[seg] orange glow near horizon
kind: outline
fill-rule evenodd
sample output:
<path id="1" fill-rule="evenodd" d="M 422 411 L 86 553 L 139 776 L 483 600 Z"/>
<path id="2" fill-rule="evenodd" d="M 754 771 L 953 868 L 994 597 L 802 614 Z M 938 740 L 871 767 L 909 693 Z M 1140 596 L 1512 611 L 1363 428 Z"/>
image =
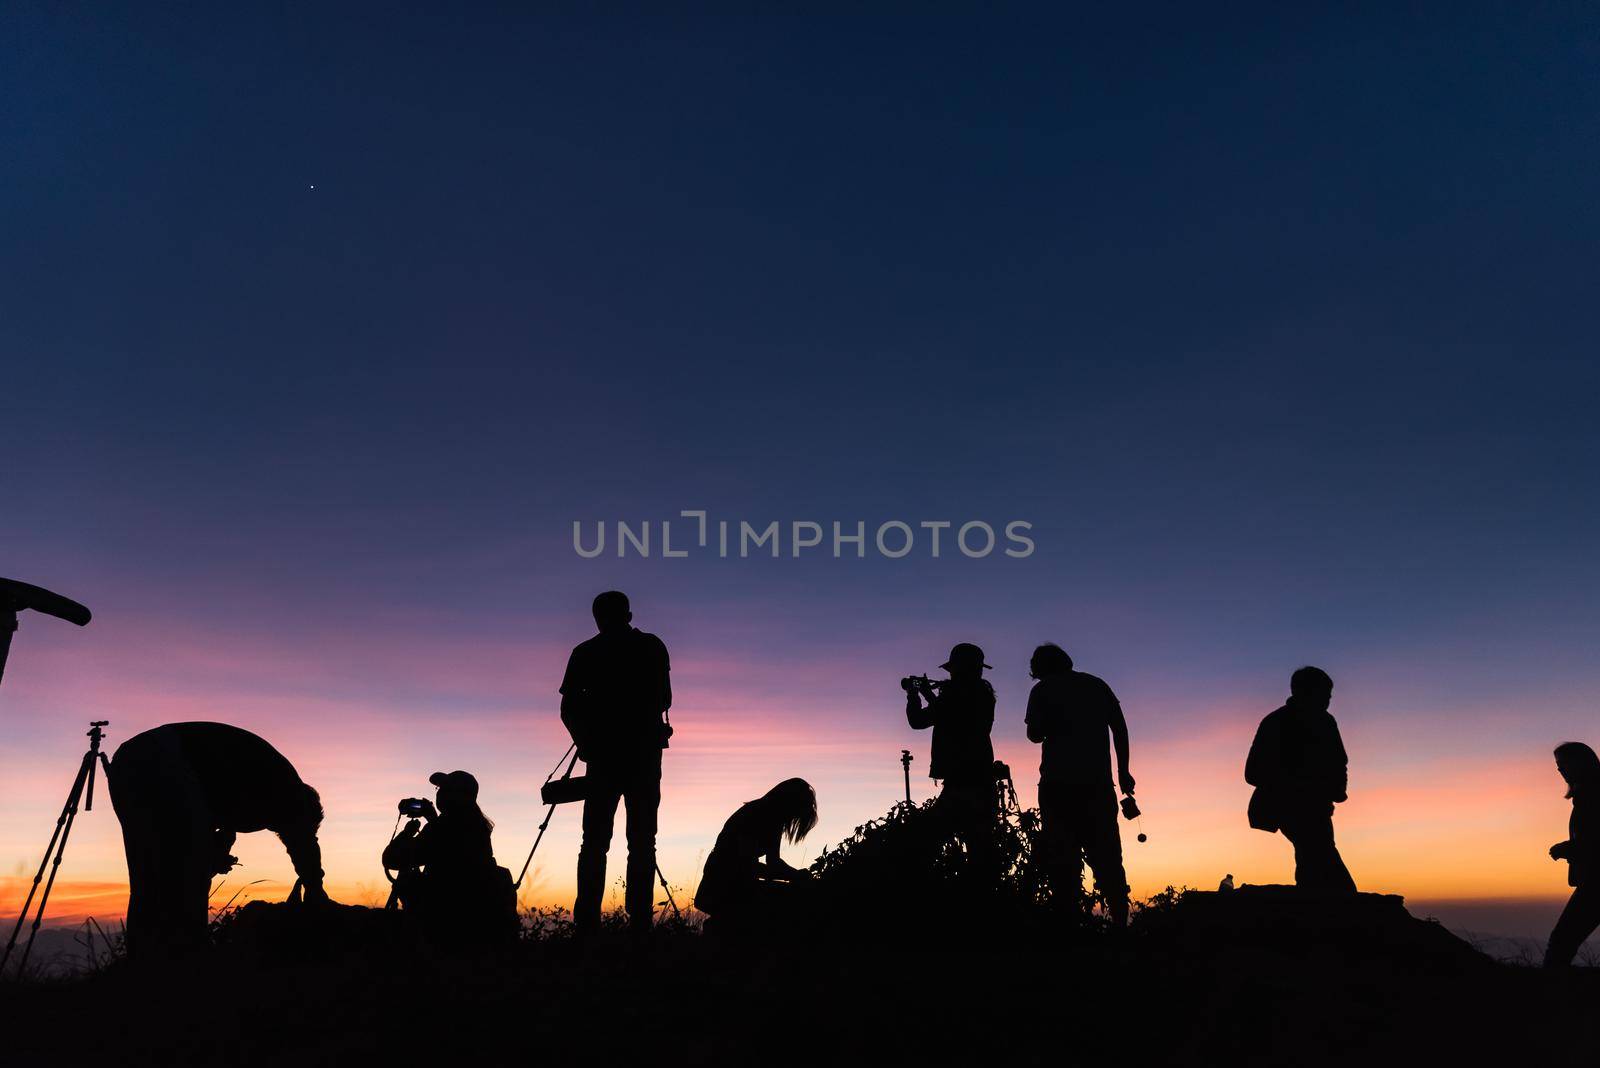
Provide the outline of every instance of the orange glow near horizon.
<path id="1" fill-rule="evenodd" d="M 329 890 L 339 901 L 380 906 L 388 893 L 377 856 L 395 825 L 395 800 L 428 793 L 427 773 L 463 767 L 479 776 L 500 863 L 517 872 L 541 818 L 538 788 L 568 742 L 556 716 L 554 688 L 568 645 L 449 647 L 429 659 L 415 646 L 352 641 L 323 656 L 316 633 L 233 658 L 231 640 L 109 624 L 99 633 L 109 644 L 95 672 L 77 671 L 59 643 L 36 640 L 6 680 L 7 732 L 0 745 L 8 819 L 0 825 L 0 915 L 16 914 L 83 750 L 83 709 L 110 720 L 108 747 L 160 722 L 219 718 L 267 736 L 321 790 L 328 815 L 322 835 Z M 809 840 L 786 850 L 787 860 L 802 865 L 901 798 L 900 748 L 915 754 L 913 794 L 920 801 L 934 789 L 925 775 L 928 736 L 906 728 L 895 683 L 862 668 L 830 674 L 831 690 L 771 685 L 760 666 L 680 654 L 675 661 L 676 737 L 667 755 L 660 837 L 660 861 L 682 904 L 690 900 L 703 859 L 726 816 L 781 778 L 803 774 L 817 787 L 822 819 Z M 1549 843 L 1564 837 L 1569 808 L 1546 748 L 1527 746 L 1515 755 L 1441 747 L 1423 715 L 1365 716 L 1364 710 L 1388 704 L 1383 691 L 1341 686 L 1334 700 L 1352 757 L 1351 800 L 1339 808 L 1335 832 L 1360 886 L 1419 899 L 1556 899 L 1566 894 L 1564 867 L 1545 856 Z M 1209 889 L 1230 872 L 1240 884 L 1291 881 L 1291 849 L 1283 839 L 1248 829 L 1242 763 L 1258 719 L 1272 707 L 1276 688 L 1197 698 L 1124 686 L 1146 845 L 1124 824 L 1124 849 L 1134 894 L 1143 897 L 1170 885 Z M 126 895 L 120 833 L 102 782 L 93 811 L 80 815 L 48 913 L 50 923 L 120 916 Z M 525 904 L 569 905 L 579 833 L 577 808 L 559 809 L 521 894 Z M 996 754 L 1014 769 L 1022 803 L 1034 804 L 1038 750 L 1021 735 L 1025 676 L 1014 663 L 996 671 L 1001 704 L 995 732 Z M 281 898 L 293 877 L 283 849 L 270 834 L 242 836 L 236 851 L 243 864 L 225 879 L 220 898 Z M 450 696 L 410 700 L 397 712 L 392 696 L 359 680 L 397 678 Z M 620 830 L 609 867 L 613 885 L 624 867 Z"/>
<path id="2" fill-rule="evenodd" d="M 1353 745 L 1352 799 L 1339 809 L 1335 825 L 1343 853 L 1362 888 L 1426 899 L 1551 899 L 1565 895 L 1564 869 L 1543 855 L 1548 843 L 1562 836 L 1567 808 L 1551 770 L 1534 760 L 1485 761 L 1468 766 L 1412 766 L 1362 776 L 1362 748 Z M 724 723 L 681 738 L 669 753 L 660 845 L 662 865 L 684 905 L 691 896 L 705 852 L 729 811 L 796 766 L 829 766 L 828 776 L 814 776 L 824 818 L 810 840 L 788 850 L 791 861 L 805 862 L 857 823 L 886 811 L 899 794 L 898 767 L 853 756 L 858 747 L 846 742 L 817 745 L 788 730 L 742 732 Z M 1250 830 L 1243 819 L 1249 789 L 1240 781 L 1238 756 L 1254 725 L 1241 720 L 1176 739 L 1136 741 L 1135 766 L 1148 844 L 1136 843 L 1133 827 L 1124 823 L 1124 851 L 1135 896 L 1144 897 L 1169 885 L 1209 889 L 1230 872 L 1239 883 L 1292 882 L 1291 850 L 1283 838 Z M 318 769 L 329 813 L 323 836 L 329 890 L 337 900 L 381 906 L 388 892 L 375 858 L 393 825 L 388 798 L 418 791 L 413 776 L 397 770 L 337 778 L 325 772 L 357 755 L 358 749 L 332 744 L 301 767 Z M 50 905 L 50 923 L 80 922 L 85 915 L 115 921 L 125 908 L 126 888 L 115 818 L 102 792 L 94 812 L 81 815 Z M 486 780 L 483 805 L 498 823 L 495 839 L 499 862 L 517 872 L 542 812 L 535 800 L 545 758 L 536 773 L 511 781 Z M 524 905 L 569 905 L 578 834 L 576 807 L 559 809 L 520 897 Z M 282 899 L 293 877 L 282 849 L 269 833 L 243 836 L 236 851 L 244 864 L 219 883 L 218 899 Z M 17 861 L 0 881 L 0 915 L 14 915 L 30 881 L 36 853 L 25 870 Z M 21 768 L 13 784 L 36 794 L 63 783 L 59 765 Z M 378 767 L 404 767 L 403 752 L 359 748 Z M 1002 742 L 998 754 L 1020 770 L 1036 752 Z M 1034 787 L 1025 780 L 1017 785 L 1024 804 L 1033 804 Z M 13 827 L 7 844 L 15 856 L 26 843 Z M 622 866 L 620 841 L 611 861 L 613 883 Z M 39 849 L 51 826 L 35 816 Z M 914 796 L 929 796 L 931 783 L 913 780 Z M 560 739 L 540 738 L 539 748 L 553 753 Z"/>

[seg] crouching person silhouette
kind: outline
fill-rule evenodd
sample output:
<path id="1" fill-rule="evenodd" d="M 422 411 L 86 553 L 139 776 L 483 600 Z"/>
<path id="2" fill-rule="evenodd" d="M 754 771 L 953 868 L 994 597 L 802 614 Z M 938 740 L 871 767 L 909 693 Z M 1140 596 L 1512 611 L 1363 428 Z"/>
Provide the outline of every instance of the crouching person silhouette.
<path id="1" fill-rule="evenodd" d="M 1113 923 L 1120 928 L 1128 923 L 1129 893 L 1117 820 L 1118 808 L 1107 745 L 1108 731 L 1116 756 L 1119 787 L 1124 795 L 1133 794 L 1135 782 L 1129 771 L 1129 736 L 1124 714 L 1111 688 L 1098 677 L 1074 670 L 1072 658 L 1058 646 L 1046 643 L 1033 651 L 1029 673 L 1038 680 L 1030 694 L 1026 714 L 1028 740 L 1042 744 L 1039 791 L 1043 858 L 1057 904 L 1075 903 L 1082 886 L 1082 864 L 1087 860 Z"/>
<path id="2" fill-rule="evenodd" d="M 587 793 L 583 809 L 574 922 L 580 936 L 594 932 L 599 926 L 608 854 L 619 801 L 626 804 L 627 865 L 624 904 L 635 936 L 648 934 L 653 919 L 656 833 L 661 790 L 662 756 L 672 729 L 664 718 L 671 704 L 670 663 L 667 648 L 657 636 L 635 629 L 627 596 L 611 590 L 596 596 L 591 610 L 599 633 L 573 649 L 561 687 L 561 716 L 587 769 Z"/>
<path id="3" fill-rule="evenodd" d="M 237 861 L 230 854 L 238 834 L 268 829 L 277 834 L 288 852 L 306 904 L 326 903 L 318 831 L 324 814 L 317 791 L 302 781 L 292 764 L 267 742 L 251 732 L 220 723 L 188 722 L 163 725 L 130 738 L 116 750 L 109 768 L 109 790 L 123 836 L 131 888 L 125 934 L 130 957 L 177 953 L 205 944 L 208 930 L 208 900 L 213 877 L 228 872 Z"/>
<path id="4" fill-rule="evenodd" d="M 1335 718 L 1328 712 L 1333 686 L 1331 678 L 1318 668 L 1307 666 L 1295 671 L 1290 682 L 1291 694 L 1285 706 L 1269 714 L 1260 724 L 1248 756 L 1245 772 L 1246 782 L 1256 788 L 1248 808 L 1250 827 L 1269 832 L 1281 831 L 1295 849 L 1295 882 L 1298 887 L 1329 894 L 1355 894 L 1355 884 L 1335 845 L 1332 818 L 1335 804 L 1347 800 L 1348 760 Z"/>
<path id="5" fill-rule="evenodd" d="M 421 801 L 415 817 L 391 840 L 381 856 L 386 869 L 397 869 L 393 898 L 437 939 L 479 943 L 513 935 L 517 925 L 515 893 L 509 871 L 497 865 L 490 840 L 494 825 L 478 806 L 479 783 L 470 773 L 459 771 L 433 773 L 428 781 L 437 788 L 436 803 Z"/>
<path id="6" fill-rule="evenodd" d="M 997 788 L 991 737 L 996 699 L 992 686 L 981 675 L 987 666 L 982 649 L 968 642 L 955 645 L 943 667 L 950 679 L 933 684 L 906 679 L 906 716 L 912 729 L 932 729 L 929 777 L 944 781 L 933 809 L 935 826 L 944 834 L 955 833 L 967 845 L 970 872 L 983 886 L 995 873 L 994 834 L 997 812 Z"/>
<path id="7" fill-rule="evenodd" d="M 1572 802 L 1568 839 L 1551 847 L 1549 856 L 1568 863 L 1568 883 L 1574 890 L 1550 937 L 1544 963 L 1545 968 L 1564 968 L 1570 966 L 1583 942 L 1600 926 L 1600 759 L 1591 747 L 1583 743 L 1566 742 L 1554 750 L 1558 770 L 1568 784 L 1567 796 Z"/>
<path id="8" fill-rule="evenodd" d="M 780 849 L 783 838 L 793 843 L 803 840 L 817 822 L 817 804 L 812 786 L 802 778 L 792 778 L 778 784 L 760 798 L 743 804 L 726 822 L 706 860 L 694 905 L 709 916 L 707 933 L 741 936 L 786 926 L 795 884 L 809 875 L 781 860 Z"/>

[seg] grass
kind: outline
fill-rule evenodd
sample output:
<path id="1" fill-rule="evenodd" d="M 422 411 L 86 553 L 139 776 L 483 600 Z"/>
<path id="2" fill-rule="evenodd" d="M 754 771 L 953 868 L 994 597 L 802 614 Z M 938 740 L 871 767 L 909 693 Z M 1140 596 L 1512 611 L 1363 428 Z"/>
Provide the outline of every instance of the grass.
<path id="1" fill-rule="evenodd" d="M 578 941 L 566 909 L 527 910 L 520 938 L 488 951 L 456 952 L 410 938 L 393 913 L 357 908 L 304 912 L 263 902 L 220 910 L 215 950 L 177 966 L 157 967 L 112 959 L 77 979 L 7 984 L 0 994 L 0 1028 L 15 1059 L 50 1056 L 56 1063 L 306 1065 L 516 1058 L 554 1063 L 637 1060 L 651 1065 L 830 1062 L 1059 1064 L 1071 1060 L 1193 1065 L 1485 1063 L 1500 1057 L 1574 1059 L 1568 1044 L 1600 994 L 1600 975 L 1582 970 L 1561 976 L 1491 963 L 1389 901 L 1374 899 L 1341 920 L 1283 897 L 1164 892 L 1141 905 L 1128 932 L 1110 930 L 1084 895 L 1061 909 L 1031 865 L 1036 820 L 1017 810 L 996 830 L 1005 866 L 976 884 L 963 849 L 926 845 L 926 810 L 901 805 L 819 856 L 790 923 L 770 937 L 735 943 L 702 935 L 699 914 L 662 915 L 646 947 L 626 937 L 623 918 L 612 912 L 598 938 Z"/>

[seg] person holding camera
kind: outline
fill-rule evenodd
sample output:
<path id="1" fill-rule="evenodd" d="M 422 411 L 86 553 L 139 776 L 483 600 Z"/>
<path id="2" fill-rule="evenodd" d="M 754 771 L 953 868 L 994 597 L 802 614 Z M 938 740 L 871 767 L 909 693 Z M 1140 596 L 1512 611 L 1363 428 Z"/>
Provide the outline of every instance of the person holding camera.
<path id="1" fill-rule="evenodd" d="M 494 824 L 478 806 L 479 783 L 470 773 L 459 770 L 433 773 L 428 781 L 437 788 L 436 802 L 412 798 L 400 802 L 400 811 L 412 817 L 384 849 L 382 859 L 385 869 L 395 869 L 394 898 L 408 912 L 412 912 L 430 926 L 462 933 L 485 933 L 506 927 L 507 905 L 514 924 L 515 902 L 508 871 L 496 864 L 491 842 Z"/>
<path id="2" fill-rule="evenodd" d="M 109 765 L 108 785 L 124 840 L 130 891 L 125 938 L 130 955 L 179 952 L 204 944 L 208 934 L 208 902 L 213 876 L 227 873 L 238 861 L 230 854 L 238 834 L 266 830 L 274 832 L 286 848 L 305 904 L 326 904 L 318 831 L 324 815 L 317 791 L 302 781 L 292 763 L 261 737 L 230 725 L 205 721 L 166 724 L 133 736 L 117 749 Z"/>
<path id="3" fill-rule="evenodd" d="M 1550 858 L 1568 863 L 1568 883 L 1574 889 L 1550 936 L 1543 967 L 1557 969 L 1569 967 L 1583 943 L 1600 925 L 1600 758 L 1589 745 L 1578 742 L 1565 742 L 1554 750 L 1557 769 L 1568 785 L 1566 797 L 1572 801 L 1568 839 L 1549 847 Z"/>
<path id="4" fill-rule="evenodd" d="M 940 682 L 917 677 L 903 680 L 908 724 L 915 730 L 932 729 L 929 777 L 944 782 L 933 809 L 941 832 L 957 834 L 966 844 L 973 874 L 986 878 L 994 867 L 994 827 L 997 811 L 997 792 L 991 735 L 996 701 L 994 690 L 981 674 L 987 668 L 981 648 L 968 642 L 955 645 L 943 667 L 950 677 Z"/>
<path id="5" fill-rule="evenodd" d="M 1323 670 L 1308 665 L 1295 671 L 1290 680 L 1291 693 L 1285 705 L 1262 719 L 1249 752 L 1245 772 L 1246 782 L 1256 788 L 1248 807 L 1249 826 L 1271 833 L 1281 831 L 1295 849 L 1295 885 L 1317 892 L 1338 895 L 1356 893 L 1356 886 L 1335 844 L 1332 820 L 1335 804 L 1347 801 L 1348 759 L 1336 720 L 1329 712 L 1333 682 Z"/>
<path id="6" fill-rule="evenodd" d="M 635 935 L 648 934 L 653 916 L 653 882 L 656 871 L 655 851 L 663 755 L 672 731 L 666 717 L 671 705 L 670 662 L 666 645 L 657 637 L 633 627 L 628 597 L 619 591 L 607 591 L 594 598 L 592 612 L 599 633 L 573 648 L 560 689 L 560 715 L 587 769 L 574 917 L 577 932 L 588 935 L 599 928 L 607 859 L 619 802 L 626 804 L 627 865 L 624 904 Z"/>
<path id="7" fill-rule="evenodd" d="M 1066 893 L 1068 887 L 1081 891 L 1083 865 L 1086 859 L 1114 926 L 1125 927 L 1129 912 L 1129 893 L 1117 820 L 1118 803 L 1107 745 L 1108 732 L 1117 762 L 1117 786 L 1130 800 L 1136 784 L 1129 771 L 1129 737 L 1124 713 L 1112 689 L 1100 678 L 1074 669 L 1073 659 L 1059 646 L 1047 643 L 1036 648 L 1030 660 L 1030 676 L 1037 680 L 1029 696 L 1025 718 L 1028 739 L 1042 747 L 1039 788 L 1042 858 L 1058 905 L 1076 901 Z"/>
<path id="8" fill-rule="evenodd" d="M 781 841 L 800 842 L 815 826 L 818 818 L 815 791 L 805 779 L 792 778 L 779 783 L 760 798 L 743 804 L 726 822 L 706 862 L 695 897 L 695 906 L 714 919 L 717 929 L 768 928 L 782 919 L 781 911 L 795 883 L 808 875 L 781 860 Z"/>

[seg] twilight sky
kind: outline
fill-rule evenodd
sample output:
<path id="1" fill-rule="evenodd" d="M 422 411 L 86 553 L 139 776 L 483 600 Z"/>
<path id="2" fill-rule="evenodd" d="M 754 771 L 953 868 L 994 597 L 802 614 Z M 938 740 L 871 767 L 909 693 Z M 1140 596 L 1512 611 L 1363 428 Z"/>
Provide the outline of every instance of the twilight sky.
<path id="1" fill-rule="evenodd" d="M 1548 751 L 1567 737 L 1597 741 L 1596 393 L 1600 23 L 1587 5 L 1444 5 L 1309 16 L 1296 5 L 1223 10 L 1146 5 L 1135 18 L 1021 5 L 977 15 L 883 8 L 482 11 L 133 9 L 107 14 L 19 3 L 0 17 L 0 573 L 62 590 L 96 610 L 90 628 L 26 617 L 0 695 L 0 914 L 13 909 L 67 791 L 89 717 L 110 718 L 112 744 L 165 720 L 219 718 L 263 733 L 324 793 L 330 889 L 352 901 L 377 896 L 394 801 L 455 766 L 480 776 L 501 862 L 516 869 L 538 823 L 537 787 L 565 745 L 554 691 L 595 592 L 619 586 L 673 651 L 677 699 L 662 818 L 662 867 L 686 887 L 728 812 L 794 773 L 816 783 L 824 817 L 798 862 L 896 799 L 902 746 L 925 774 L 928 738 L 905 727 L 898 677 L 934 669 L 955 640 L 984 646 L 1001 703 L 995 739 L 1030 804 L 1038 752 L 1022 735 L 1028 651 L 1053 639 L 1117 690 L 1128 712 L 1149 844 L 1126 848 L 1134 890 L 1289 878 L 1288 845 L 1245 827 L 1242 764 L 1252 731 L 1302 662 L 1327 668 L 1354 767 L 1337 830 L 1362 886 L 1427 898 L 1559 896 L 1565 873 L 1543 851 L 1565 833 L 1566 805 Z M 677 520 L 682 508 L 749 523 L 1031 522 L 1030 557 L 868 556 L 736 559 L 578 557 L 571 523 Z M 108 803 L 82 819 L 64 870 L 58 916 L 120 909 L 121 841 Z M 562 810 L 540 855 L 534 900 L 568 899 L 578 813 Z M 282 849 L 257 835 L 236 880 L 292 880 Z"/>

